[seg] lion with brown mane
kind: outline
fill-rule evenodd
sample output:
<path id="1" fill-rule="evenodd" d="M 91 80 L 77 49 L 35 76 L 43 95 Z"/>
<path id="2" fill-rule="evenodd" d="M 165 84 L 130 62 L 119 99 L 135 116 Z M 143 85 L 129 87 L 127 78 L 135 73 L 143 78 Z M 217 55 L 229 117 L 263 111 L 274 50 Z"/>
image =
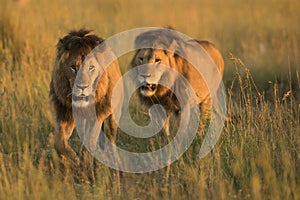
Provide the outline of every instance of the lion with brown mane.
<path id="1" fill-rule="evenodd" d="M 57 52 L 50 85 L 50 96 L 54 105 L 56 118 L 55 137 L 55 148 L 58 154 L 72 161 L 76 164 L 79 164 L 79 158 L 75 152 L 68 143 L 68 141 L 75 127 L 74 119 L 72 110 L 72 106 L 79 109 L 87 109 L 93 105 L 100 126 L 105 119 L 108 122 L 109 132 L 108 137 L 113 143 L 116 137 L 117 127 L 116 121 L 112 116 L 111 98 L 113 89 L 115 85 L 121 76 L 121 74 L 118 63 L 116 60 L 109 65 L 104 72 L 102 66 L 100 66 L 101 60 L 105 59 L 103 55 L 106 52 L 96 51 L 91 51 L 104 41 L 103 39 L 93 34 L 89 30 L 81 29 L 77 31 L 72 31 L 58 41 L 56 48 Z M 76 80 L 76 76 L 80 76 L 80 80 Z"/>
<path id="2" fill-rule="evenodd" d="M 200 107 L 201 119 L 209 119 L 212 106 L 212 97 L 217 91 L 210 91 L 207 85 L 207 80 L 213 80 L 208 82 L 213 83 L 216 90 L 220 85 L 224 70 L 224 61 L 220 52 L 215 45 L 208 41 L 189 40 L 185 41 L 178 33 L 171 29 L 155 29 L 139 34 L 135 40 L 135 47 L 137 50 L 131 61 L 131 68 L 136 70 L 134 79 L 139 86 L 138 95 L 141 101 L 147 105 L 159 104 L 163 106 L 168 114 L 165 122 L 164 129 L 165 133 L 169 136 L 169 113 L 173 112 L 178 115 L 181 109 L 177 98 L 173 91 L 184 91 L 185 89 L 177 76 L 169 71 L 163 66 L 167 66 L 179 72 L 189 83 L 196 95 L 197 99 L 197 103 Z M 191 60 L 197 61 L 201 64 L 206 66 L 200 66 L 205 71 L 210 71 L 209 77 L 204 78 L 190 61 Z M 158 83 L 167 82 L 172 85 L 171 89 Z M 142 65 L 146 67 L 136 67 Z"/>

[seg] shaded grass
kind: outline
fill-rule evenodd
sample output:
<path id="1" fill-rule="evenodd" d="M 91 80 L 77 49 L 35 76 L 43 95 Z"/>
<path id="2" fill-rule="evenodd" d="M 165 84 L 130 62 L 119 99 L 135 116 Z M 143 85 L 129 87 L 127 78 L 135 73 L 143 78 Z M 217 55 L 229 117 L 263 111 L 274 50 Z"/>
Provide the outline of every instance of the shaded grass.
<path id="1" fill-rule="evenodd" d="M 137 1 L 99 1 L 89 0 L 84 3 L 76 0 L 70 5 L 65 1 L 55 0 L 50 4 L 45 1 L 32 0 L 22 4 L 0 0 L 0 163 L 0 199 L 132 199 L 299 199 L 300 189 L 300 151 L 299 54 L 300 39 L 297 33 L 300 27 L 294 25 L 298 20 L 299 1 L 293 0 L 281 2 L 269 1 L 255 1 L 243 2 L 231 0 L 224 4 L 219 1 L 180 1 L 158 1 L 141 3 Z M 151 173 L 139 174 L 123 173 L 120 180 L 115 176 L 116 172 L 99 163 L 74 170 L 69 165 L 63 166 L 53 148 L 53 111 L 48 97 L 50 76 L 55 54 L 55 42 L 71 29 L 85 26 L 92 28 L 104 38 L 120 31 L 140 26 L 162 26 L 170 25 L 193 37 L 211 39 L 221 48 L 226 62 L 225 82 L 228 98 L 228 114 L 225 126 L 220 139 L 211 154 L 201 160 L 197 158 L 202 138 L 196 139 L 184 156 L 169 167 Z M 160 147 L 161 137 L 154 138 L 154 148 L 149 141 L 134 140 L 120 133 L 118 143 L 134 151 L 145 151 Z M 133 105 L 132 114 L 138 123 L 144 123 L 148 118 L 143 108 Z M 72 146 L 79 152 L 80 142 L 75 133 L 71 139 Z M 123 73 L 127 71 L 128 59 L 124 58 L 120 61 Z M 93 171 L 96 179 L 91 183 L 89 175 Z"/>

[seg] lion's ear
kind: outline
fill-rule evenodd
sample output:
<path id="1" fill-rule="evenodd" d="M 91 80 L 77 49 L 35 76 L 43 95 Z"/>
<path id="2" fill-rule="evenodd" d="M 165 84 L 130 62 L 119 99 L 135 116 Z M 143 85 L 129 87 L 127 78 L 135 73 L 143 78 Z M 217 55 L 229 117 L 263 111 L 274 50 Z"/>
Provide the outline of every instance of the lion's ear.
<path id="1" fill-rule="evenodd" d="M 65 46 L 65 42 L 64 38 L 60 38 L 57 44 L 57 46 L 61 48 Z"/>
<path id="2" fill-rule="evenodd" d="M 64 39 L 60 38 L 58 41 L 57 45 L 57 49 L 60 50 L 65 51 L 66 50 L 65 47 L 64 43 L 65 43 Z"/>
<path id="3" fill-rule="evenodd" d="M 173 40 L 169 47 L 168 48 L 169 53 L 173 54 L 172 55 L 173 57 L 176 52 L 177 52 L 178 46 L 178 44 L 176 40 Z"/>
<path id="4" fill-rule="evenodd" d="M 59 44 L 64 44 L 64 41 L 61 37 L 59 40 Z"/>
<path id="5" fill-rule="evenodd" d="M 70 49 L 70 45 L 69 41 L 68 43 L 69 39 L 68 37 L 63 37 L 65 38 L 60 38 L 57 44 L 58 49 L 60 49 L 64 51 L 69 51 Z"/>

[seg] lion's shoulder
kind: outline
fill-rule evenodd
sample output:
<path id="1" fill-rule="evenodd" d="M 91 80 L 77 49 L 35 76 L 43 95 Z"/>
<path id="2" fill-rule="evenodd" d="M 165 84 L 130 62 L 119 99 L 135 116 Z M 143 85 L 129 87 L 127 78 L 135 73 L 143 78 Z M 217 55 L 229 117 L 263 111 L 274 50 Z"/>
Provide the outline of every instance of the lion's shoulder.
<path id="1" fill-rule="evenodd" d="M 218 48 L 212 42 L 205 40 L 191 40 L 187 42 L 188 45 L 195 46 L 200 45 L 206 52 L 215 64 L 216 65 L 218 69 L 220 74 L 223 75 L 224 71 L 224 60 L 222 55 Z M 195 48 L 191 51 L 198 52 L 194 50 Z"/>

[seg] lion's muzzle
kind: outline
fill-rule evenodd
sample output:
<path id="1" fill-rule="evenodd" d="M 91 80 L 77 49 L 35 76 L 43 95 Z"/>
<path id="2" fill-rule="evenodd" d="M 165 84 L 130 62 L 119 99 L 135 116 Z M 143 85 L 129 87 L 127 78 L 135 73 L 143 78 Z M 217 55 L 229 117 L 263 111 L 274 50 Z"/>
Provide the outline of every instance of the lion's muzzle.
<path id="1" fill-rule="evenodd" d="M 72 96 L 72 104 L 77 107 L 84 107 L 88 105 L 89 105 L 90 96 L 87 91 L 89 87 L 89 85 L 75 85 L 73 89 Z"/>

